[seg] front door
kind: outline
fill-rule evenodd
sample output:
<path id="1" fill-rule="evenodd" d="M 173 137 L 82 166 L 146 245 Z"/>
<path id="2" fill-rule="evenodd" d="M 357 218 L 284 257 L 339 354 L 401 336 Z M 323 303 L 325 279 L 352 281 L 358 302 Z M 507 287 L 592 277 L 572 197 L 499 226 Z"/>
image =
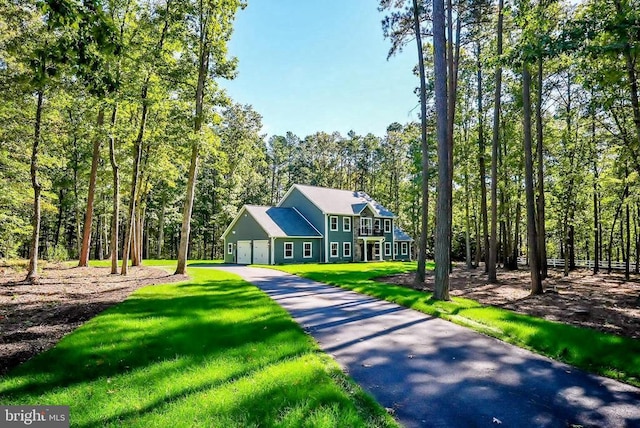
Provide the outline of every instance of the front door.
<path id="1" fill-rule="evenodd" d="M 360 243 L 361 257 L 361 261 L 365 261 L 365 256 L 364 258 L 365 251 L 365 247 L 366 249 L 366 260 L 369 261 L 374 260 L 374 244 L 372 243 L 362 243 L 361 245 Z"/>

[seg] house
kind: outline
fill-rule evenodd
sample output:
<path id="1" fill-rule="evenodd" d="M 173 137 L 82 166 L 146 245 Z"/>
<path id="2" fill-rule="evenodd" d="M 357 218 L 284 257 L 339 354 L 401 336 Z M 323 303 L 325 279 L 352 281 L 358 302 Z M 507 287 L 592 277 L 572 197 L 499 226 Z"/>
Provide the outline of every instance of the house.
<path id="1" fill-rule="evenodd" d="M 243 206 L 237 215 L 222 235 L 224 242 L 225 262 L 244 264 L 277 264 L 315 262 L 329 263 L 336 262 L 399 260 L 410 260 L 412 239 L 396 225 L 396 216 L 365 193 L 296 184 L 289 189 L 276 207 L 248 205 Z"/>

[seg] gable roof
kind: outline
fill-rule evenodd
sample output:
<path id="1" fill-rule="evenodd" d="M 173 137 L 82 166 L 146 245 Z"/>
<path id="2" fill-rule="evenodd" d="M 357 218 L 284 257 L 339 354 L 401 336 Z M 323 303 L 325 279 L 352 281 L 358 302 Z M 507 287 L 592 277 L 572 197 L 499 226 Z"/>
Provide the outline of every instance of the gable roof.
<path id="1" fill-rule="evenodd" d="M 399 228 L 395 226 L 393 231 L 394 235 L 394 241 L 413 241 L 413 240 L 409 235 Z"/>
<path id="2" fill-rule="evenodd" d="M 359 215 L 366 206 L 370 206 L 376 215 L 383 217 L 394 217 L 393 213 L 381 205 L 364 192 L 334 189 L 322 187 L 294 184 L 282 200 L 284 200 L 293 189 L 296 188 L 321 210 L 324 214 L 351 215 Z"/>
<path id="3" fill-rule="evenodd" d="M 269 237 L 322 237 L 319 231 L 314 227 L 294 208 L 286 208 L 266 206 L 244 205 L 245 209 L 265 231 Z"/>

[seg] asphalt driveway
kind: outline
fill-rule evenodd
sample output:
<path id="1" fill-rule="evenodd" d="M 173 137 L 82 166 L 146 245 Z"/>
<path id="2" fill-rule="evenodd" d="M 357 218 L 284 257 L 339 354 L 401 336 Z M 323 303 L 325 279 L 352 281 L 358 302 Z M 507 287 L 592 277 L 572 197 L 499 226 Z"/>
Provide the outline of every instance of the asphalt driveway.
<path id="1" fill-rule="evenodd" d="M 381 300 L 270 269 L 235 266 L 218 266 L 214 268 L 237 274 L 259 287 L 290 313 L 301 326 L 318 341 L 322 349 L 331 355 L 349 375 L 384 406 L 392 410 L 397 420 L 407 427 L 581 427 L 640 427 L 640 389 L 602 377 L 595 376 L 437 318 Z"/>

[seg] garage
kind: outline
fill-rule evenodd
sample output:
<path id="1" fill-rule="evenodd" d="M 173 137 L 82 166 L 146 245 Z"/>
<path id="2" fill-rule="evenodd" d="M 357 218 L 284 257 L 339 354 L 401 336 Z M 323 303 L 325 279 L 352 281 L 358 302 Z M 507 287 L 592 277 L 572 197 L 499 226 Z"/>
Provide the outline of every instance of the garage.
<path id="1" fill-rule="evenodd" d="M 237 241 L 237 264 L 251 264 L 251 241 Z"/>
<path id="2" fill-rule="evenodd" d="M 269 240 L 253 240 L 253 264 L 269 264 Z"/>

